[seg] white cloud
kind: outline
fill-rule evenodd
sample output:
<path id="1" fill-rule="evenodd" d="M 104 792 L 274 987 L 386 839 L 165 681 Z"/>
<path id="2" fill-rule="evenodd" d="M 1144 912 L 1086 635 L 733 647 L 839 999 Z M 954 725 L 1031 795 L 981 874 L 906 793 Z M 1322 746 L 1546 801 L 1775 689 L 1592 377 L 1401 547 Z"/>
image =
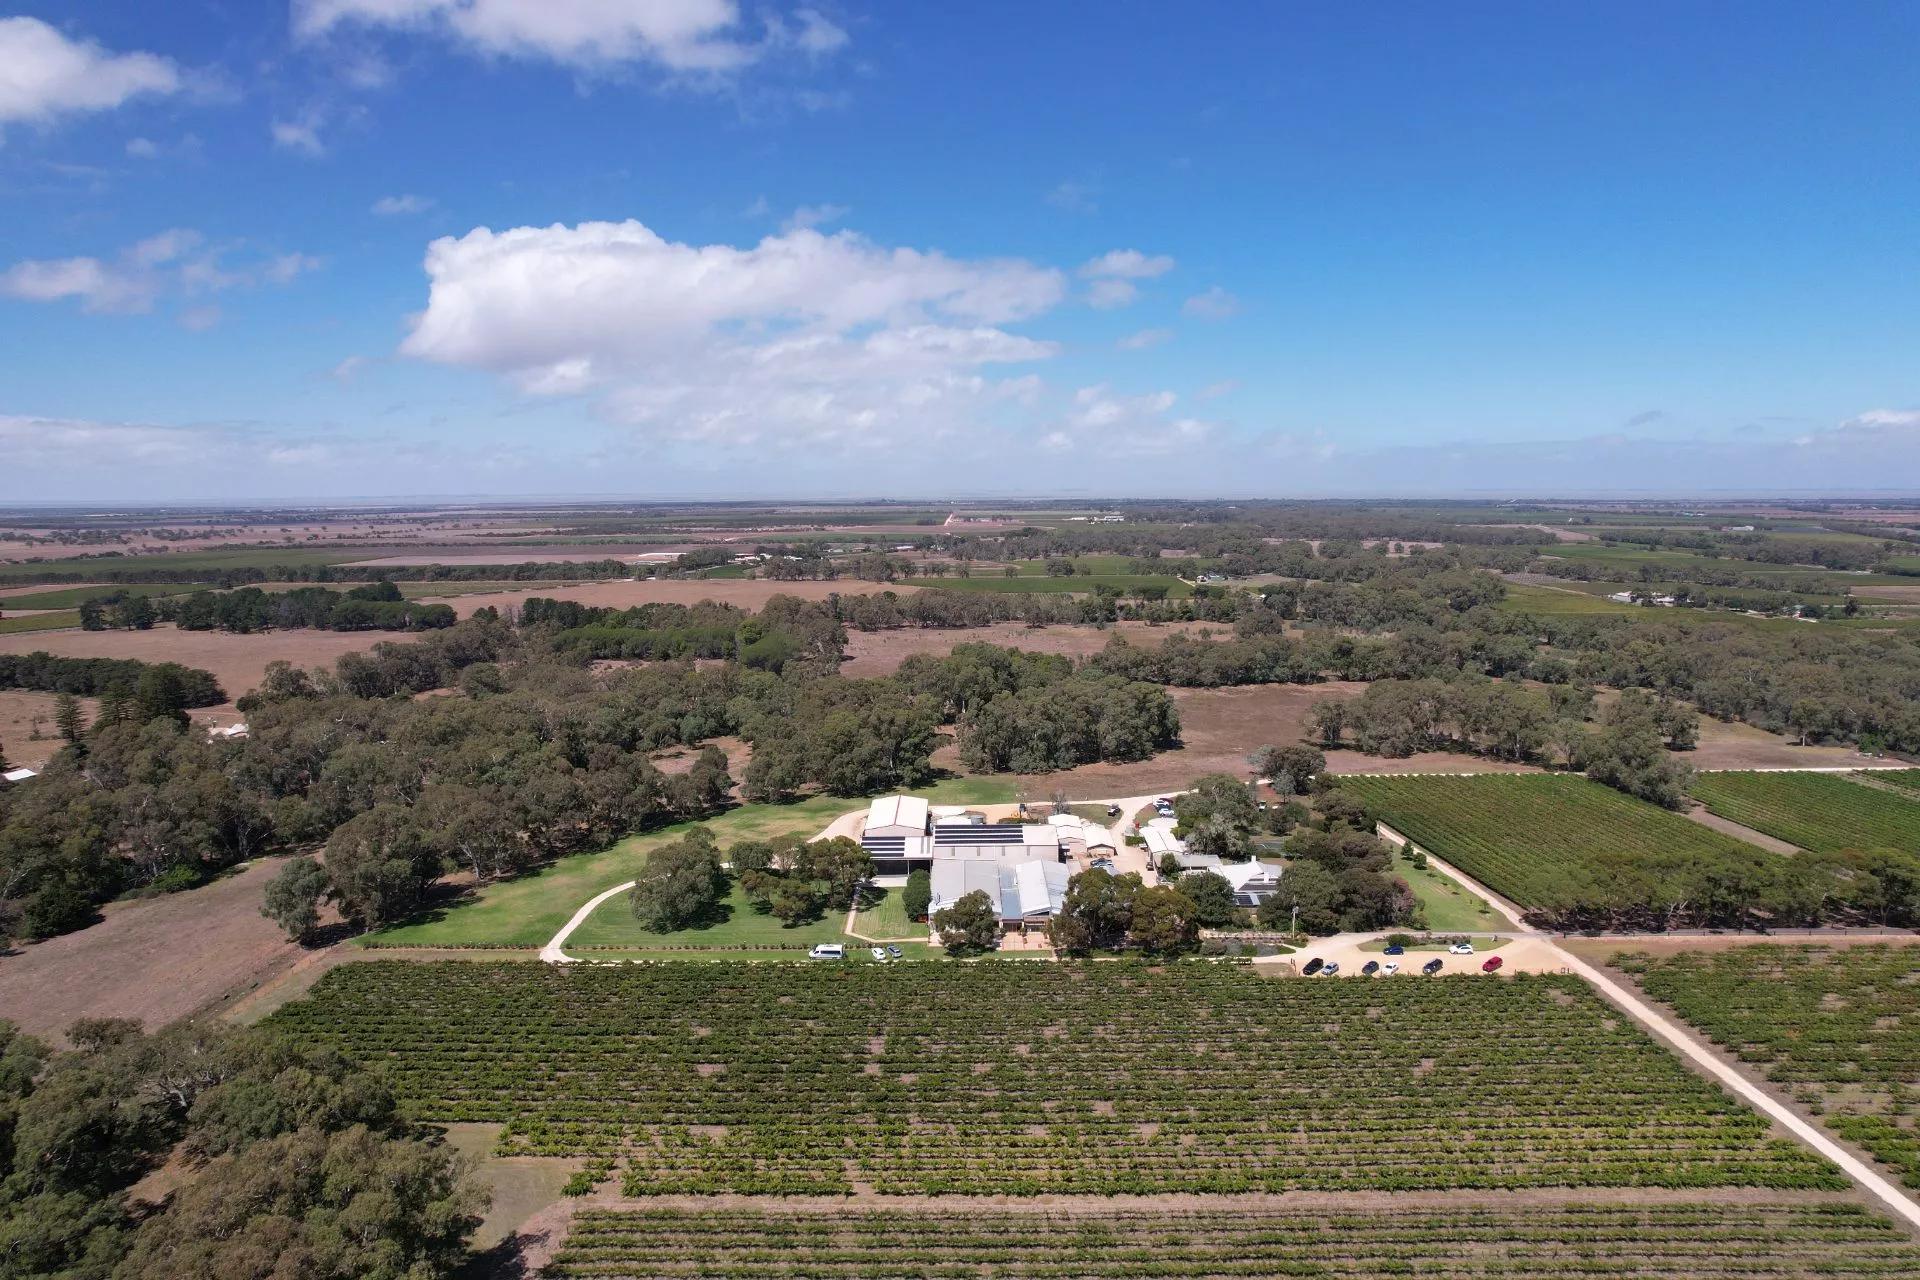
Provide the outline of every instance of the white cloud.
<path id="1" fill-rule="evenodd" d="M 1206 441 L 1214 431 L 1213 424 L 1194 417 L 1169 417 L 1178 400 L 1174 392 L 1164 390 L 1135 396 L 1116 394 L 1106 383 L 1079 388 L 1059 427 L 1046 438 L 1053 449 L 1071 448 L 1097 455 L 1156 455 L 1192 447 Z"/>
<path id="2" fill-rule="evenodd" d="M 1214 286 L 1203 292 L 1189 297 L 1182 306 L 1182 313 L 1193 318 L 1216 320 L 1226 319 L 1238 314 L 1241 308 L 1240 302 L 1235 296 L 1219 286 Z"/>
<path id="3" fill-rule="evenodd" d="M 1082 265 L 1078 274 L 1087 279 L 1115 278 L 1124 279 L 1141 279 L 1158 277 L 1173 269 L 1176 260 L 1166 255 L 1146 255 L 1132 248 L 1110 251 Z"/>
<path id="4" fill-rule="evenodd" d="M 431 198 L 412 194 L 383 196 L 373 203 L 370 212 L 380 216 L 395 216 L 419 214 L 431 208 L 434 202 Z"/>
<path id="5" fill-rule="evenodd" d="M 324 120 L 318 112 L 310 110 L 291 120 L 275 119 L 270 122 L 270 135 L 276 147 L 314 157 L 325 155 L 326 147 L 320 133 Z"/>
<path id="6" fill-rule="evenodd" d="M 1063 299 L 1066 281 L 1059 271 L 1018 260 L 956 260 L 939 253 L 879 246 L 850 231 L 790 230 L 747 248 L 669 242 L 632 220 L 493 232 L 485 228 L 435 241 L 428 249 L 429 302 L 401 349 L 413 357 L 496 371 L 532 395 L 593 393 L 606 416 L 666 436 L 732 441 L 764 438 L 790 443 L 867 440 L 884 431 L 962 429 L 979 413 L 1024 393 L 988 377 L 989 368 L 1051 358 L 1058 347 L 1002 328 L 1045 312 Z"/>
<path id="7" fill-rule="evenodd" d="M 209 433 L 200 429 L 95 422 L 0 414 L 0 451 L 22 466 L 68 463 L 85 458 L 109 458 L 142 462 L 181 462 L 189 460 L 206 447 Z"/>
<path id="8" fill-rule="evenodd" d="M 1116 344 L 1117 348 L 1124 351 L 1139 351 L 1162 345 L 1172 340 L 1174 336 L 1172 330 L 1161 328 L 1142 329 L 1119 339 Z"/>
<path id="9" fill-rule="evenodd" d="M 1131 281 L 1123 279 L 1101 279 L 1093 282 L 1089 288 L 1087 296 L 1088 305 L 1099 310 L 1117 309 L 1131 304 L 1138 299 L 1138 288 Z"/>
<path id="10" fill-rule="evenodd" d="M 130 158 L 145 159 L 153 159 L 159 156 L 160 150 L 157 144 L 151 140 L 144 137 L 136 137 L 128 141 L 125 145 L 124 151 Z"/>
<path id="11" fill-rule="evenodd" d="M 1216 399 L 1239 390 L 1241 383 L 1236 379 L 1227 379 L 1206 385 L 1195 393 L 1195 398 L 1204 401 Z"/>
<path id="12" fill-rule="evenodd" d="M 222 313 L 217 305 L 210 304 L 187 309 L 180 314 L 179 321 L 182 327 L 194 332 L 202 332 L 210 329 L 219 323 Z"/>
<path id="13" fill-rule="evenodd" d="M 783 223 L 782 230 L 787 231 L 812 228 L 831 224 L 844 219 L 851 210 L 849 206 L 827 203 L 815 205 L 803 205 L 796 208 Z"/>
<path id="14" fill-rule="evenodd" d="M 228 248 L 206 245 L 199 232 L 176 227 L 130 245 L 109 261 L 92 257 L 20 261 L 0 273 L 0 297 L 35 302 L 75 300 L 89 313 L 137 313 L 149 311 L 164 296 L 192 297 L 263 284 L 283 285 L 320 264 L 318 259 L 295 252 L 227 266 Z M 190 327 L 207 328 L 205 307 L 180 317 Z"/>
<path id="15" fill-rule="evenodd" d="M 180 91 L 183 77 L 172 61 L 146 52 L 115 54 L 90 41 L 71 39 L 43 21 L 25 16 L 0 18 L 0 127 L 13 123 L 47 123 L 63 115 L 112 109 L 142 94 L 166 95 Z"/>
<path id="16" fill-rule="evenodd" d="M 1091 184 L 1068 180 L 1059 183 L 1044 196 L 1045 202 L 1051 206 L 1066 212 L 1081 214 L 1090 214 L 1098 212 L 1097 191 Z"/>
<path id="17" fill-rule="evenodd" d="M 813 8 L 796 9 L 791 21 L 771 16 L 758 35 L 749 29 L 735 0 L 294 0 L 295 33 L 313 39 L 347 25 L 431 32 L 482 55 L 543 59 L 578 68 L 594 69 L 629 63 L 649 63 L 679 73 L 728 73 L 744 68 L 777 51 L 790 50 L 816 59 L 846 46 L 848 34 Z"/>

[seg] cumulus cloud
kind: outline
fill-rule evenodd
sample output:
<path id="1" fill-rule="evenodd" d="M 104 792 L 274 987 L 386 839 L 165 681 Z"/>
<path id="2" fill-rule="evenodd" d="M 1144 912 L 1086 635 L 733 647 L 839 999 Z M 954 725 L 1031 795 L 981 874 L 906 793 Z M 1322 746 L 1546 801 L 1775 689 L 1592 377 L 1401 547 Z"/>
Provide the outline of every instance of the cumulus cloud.
<path id="1" fill-rule="evenodd" d="M 1227 319 L 1239 313 L 1241 307 L 1239 300 L 1232 294 L 1219 286 L 1214 286 L 1201 293 L 1189 297 L 1182 306 L 1182 313 L 1193 318 L 1213 320 Z"/>
<path id="2" fill-rule="evenodd" d="M 1106 383 L 1078 388 L 1060 424 L 1042 438 L 1042 446 L 1057 452 L 1079 451 L 1100 455 L 1161 455 L 1205 443 L 1216 429 L 1213 423 L 1189 416 L 1172 416 L 1178 399 L 1174 392 L 1164 390 L 1137 395 L 1116 394 Z"/>
<path id="3" fill-rule="evenodd" d="M 372 214 L 383 216 L 395 216 L 419 214 L 431 208 L 434 202 L 431 198 L 412 194 L 401 194 L 381 197 L 372 204 L 371 209 Z"/>
<path id="4" fill-rule="evenodd" d="M 847 205 L 824 203 L 815 205 L 803 205 L 796 208 L 783 223 L 782 229 L 786 231 L 813 228 L 832 224 L 845 218 L 852 211 Z"/>
<path id="5" fill-rule="evenodd" d="M 605 416 L 664 436 L 736 442 L 765 438 L 790 443 L 866 440 L 886 431 L 959 429 L 1007 395 L 988 370 L 1051 358 L 1058 347 L 1005 329 L 1057 306 L 1066 289 L 1061 272 L 1019 260 L 958 260 L 936 252 L 880 246 L 850 231 L 789 230 L 750 247 L 674 243 L 631 221 L 475 231 L 437 240 L 428 249 L 429 300 L 401 348 L 412 357 L 494 371 L 532 395 L 592 394 Z"/>
<path id="6" fill-rule="evenodd" d="M 833 53 L 848 44 L 847 33 L 814 8 L 798 8 L 789 19 L 772 16 L 757 34 L 749 29 L 735 0 L 294 0 L 294 28 L 299 36 L 316 39 L 344 26 L 400 29 L 432 33 L 482 55 L 541 59 L 587 70 L 629 63 L 646 63 L 680 73 L 729 73 L 783 50 L 817 58 Z"/>
<path id="7" fill-rule="evenodd" d="M 0 128 L 13 123 L 48 123 L 64 115 L 110 110 L 139 95 L 168 95 L 180 91 L 184 80 L 178 67 L 168 59 L 145 52 L 113 53 L 85 39 L 71 39 L 45 22 L 29 17 L 0 18 Z"/>
<path id="8" fill-rule="evenodd" d="M 1124 351 L 1139 351 L 1162 345 L 1172 340 L 1174 335 L 1171 330 L 1162 328 L 1151 328 L 1141 330 L 1121 338 L 1116 343 L 1117 348 Z"/>
<path id="9" fill-rule="evenodd" d="M 1122 249 L 1108 252 L 1082 265 L 1079 272 L 1082 277 L 1091 279 L 1106 278 L 1141 279 L 1158 277 L 1173 269 L 1176 260 L 1166 255 L 1147 255 L 1133 249 Z"/>
<path id="10" fill-rule="evenodd" d="M 86 313 L 147 313 L 163 296 L 202 297 L 223 291 L 266 284 L 283 285 L 319 266 L 319 260 L 299 252 L 252 259 L 231 266 L 229 248 L 207 245 L 199 232 L 177 227 L 136 242 L 111 259 L 84 257 L 19 261 L 0 273 L 0 296 L 31 302 L 77 301 Z M 181 316 L 188 328 L 207 328 L 219 315 L 203 306 Z"/>
<path id="11" fill-rule="evenodd" d="M 325 155 L 326 147 L 320 131 L 325 122 L 317 111 L 308 111 L 293 119 L 273 119 L 269 126 L 270 136 L 276 148 L 295 152 L 311 157 Z"/>

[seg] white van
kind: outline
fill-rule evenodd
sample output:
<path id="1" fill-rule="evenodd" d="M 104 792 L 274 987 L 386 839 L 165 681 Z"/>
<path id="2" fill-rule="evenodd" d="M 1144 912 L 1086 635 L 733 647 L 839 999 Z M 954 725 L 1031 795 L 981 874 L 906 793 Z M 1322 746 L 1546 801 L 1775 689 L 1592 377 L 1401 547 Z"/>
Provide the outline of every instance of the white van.
<path id="1" fill-rule="evenodd" d="M 809 960 L 843 960 L 845 955 L 844 944 L 832 943 L 815 944 L 808 953 Z"/>

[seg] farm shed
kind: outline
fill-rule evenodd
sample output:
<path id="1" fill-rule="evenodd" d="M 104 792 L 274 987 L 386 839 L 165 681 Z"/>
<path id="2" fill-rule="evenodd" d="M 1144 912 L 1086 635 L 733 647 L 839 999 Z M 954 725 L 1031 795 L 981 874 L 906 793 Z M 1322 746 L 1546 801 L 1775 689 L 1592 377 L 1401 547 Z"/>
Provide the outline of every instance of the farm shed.
<path id="1" fill-rule="evenodd" d="M 876 798 L 871 802 L 863 835 L 870 836 L 924 836 L 928 833 L 929 810 L 927 801 L 923 798 L 901 795 Z"/>
<path id="2" fill-rule="evenodd" d="M 936 863 L 932 872 L 931 912 L 951 905 L 970 892 L 984 892 L 995 905 L 1003 929 L 1010 930 L 1030 924 L 1043 925 L 1062 905 L 1070 878 L 1070 868 L 1057 862 L 1033 861 L 1011 865 L 982 861 L 952 861 Z"/>

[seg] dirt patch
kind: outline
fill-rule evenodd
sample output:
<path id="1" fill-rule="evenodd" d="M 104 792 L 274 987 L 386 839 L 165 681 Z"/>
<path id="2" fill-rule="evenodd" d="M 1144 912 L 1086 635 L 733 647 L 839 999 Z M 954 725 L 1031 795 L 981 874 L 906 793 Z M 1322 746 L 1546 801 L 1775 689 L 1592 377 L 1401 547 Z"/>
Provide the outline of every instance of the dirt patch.
<path id="1" fill-rule="evenodd" d="M 502 610 L 516 608 L 528 598 L 536 596 L 574 601 L 590 606 L 626 608 L 649 603 L 694 604 L 705 600 L 752 609 L 761 608 L 771 596 L 785 595 L 808 600 L 822 600 L 831 595 L 863 595 L 891 591 L 904 596 L 919 589 L 911 586 L 852 580 L 781 582 L 755 579 L 667 580 L 644 579 L 633 581 L 611 581 L 513 591 L 496 591 L 440 598 L 463 618 L 488 605 Z"/>
<path id="2" fill-rule="evenodd" d="M 33 1034 L 57 1038 L 75 1019 L 86 1017 L 133 1017 L 151 1030 L 249 992 L 293 966 L 305 953 L 260 913 L 263 890 L 284 859 L 261 859 L 239 872 L 202 888 L 140 901 L 108 905 L 103 921 L 78 932 L 24 946 L 0 958 L 0 1014 Z"/>
<path id="3" fill-rule="evenodd" d="M 1028 651 L 1079 658 L 1100 652 L 1116 634 L 1124 637 L 1130 644 L 1152 648 L 1176 633 L 1192 635 L 1208 631 L 1221 636 L 1231 636 L 1231 627 L 1223 624 L 1187 622 L 1155 625 L 1139 622 L 1122 622 L 1106 627 L 1072 625 L 1033 627 L 1019 621 L 964 628 L 901 628 L 882 631 L 850 632 L 841 674 L 851 677 L 874 677 L 892 674 L 908 656 L 925 653 L 944 656 L 963 643 L 986 643 Z"/>
<path id="4" fill-rule="evenodd" d="M 1698 770 L 1726 770 L 1764 768 L 1819 768 L 1868 766 L 1886 763 L 1863 755 L 1847 747 L 1826 745 L 1800 746 L 1785 737 L 1739 722 L 1729 723 L 1703 717 L 1700 724 L 1700 742 L 1694 750 L 1677 754 Z"/>
<path id="5" fill-rule="evenodd" d="M 216 631 L 185 632 L 163 623 L 147 631 L 101 631 L 63 630 L 0 635 L 0 653 L 28 653 L 41 650 L 60 656 L 94 658 L 129 658 L 149 662 L 176 662 L 212 672 L 232 699 L 257 687 L 269 662 L 284 660 L 301 667 L 329 667 L 342 653 L 367 651 L 382 641 L 408 642 L 413 638 L 405 633 L 296 630 L 243 635 Z"/>
<path id="6" fill-rule="evenodd" d="M 0 753 L 11 767 L 40 768 L 65 744 L 56 731 L 54 715 L 57 694 L 22 690 L 0 690 Z M 88 721 L 97 713 L 97 703 L 93 698 L 80 699 Z M 34 737 L 37 718 L 40 738 Z"/>
<path id="7" fill-rule="evenodd" d="M 1359 682 L 1329 682 L 1312 685 L 1272 684 L 1209 690 L 1171 689 L 1181 719 L 1183 745 L 1147 761 L 1128 764 L 1093 764 L 1046 776 L 1027 787 L 1032 795 L 1045 795 L 1058 788 L 1076 796 L 1133 796 L 1185 787 L 1202 774 L 1217 772 L 1248 776 L 1247 754 L 1264 745 L 1288 745 L 1300 742 L 1309 730 L 1312 704 L 1324 699 L 1357 697 L 1367 686 Z M 1530 768 L 1450 753 L 1426 753 L 1396 761 L 1348 751 L 1329 752 L 1329 767 L 1337 772 L 1530 772 Z"/>

